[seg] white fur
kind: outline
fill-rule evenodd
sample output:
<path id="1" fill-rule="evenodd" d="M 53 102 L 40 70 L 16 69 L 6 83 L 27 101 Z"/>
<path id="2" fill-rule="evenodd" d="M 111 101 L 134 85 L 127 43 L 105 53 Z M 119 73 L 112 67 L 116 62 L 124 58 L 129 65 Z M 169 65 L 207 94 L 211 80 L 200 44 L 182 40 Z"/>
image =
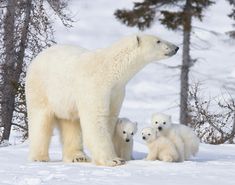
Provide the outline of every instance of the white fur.
<path id="1" fill-rule="evenodd" d="M 125 93 L 125 85 L 134 75 L 146 65 L 151 62 L 169 57 L 175 54 L 176 46 L 173 45 L 154 36 L 148 35 L 140 36 L 129 36 L 106 48 L 91 52 L 76 46 L 57 45 L 43 51 L 36 57 L 29 67 L 26 77 L 26 88 L 25 86 L 29 123 L 29 132 L 30 152 L 29 159 L 35 161 L 49 161 L 48 150 L 54 122 L 55 118 L 59 121 L 62 135 L 63 151 L 63 155 L 64 161 L 87 161 L 87 158 L 83 152 L 82 142 L 86 145 L 92 154 L 92 161 L 98 165 L 114 166 L 123 164 L 123 160 L 117 157 L 112 140 L 115 126 L 124 97 Z M 156 43 L 160 39 L 162 43 Z"/>
<path id="2" fill-rule="evenodd" d="M 119 118 L 117 122 L 114 135 L 113 140 L 114 145 L 117 156 L 127 161 L 128 161 L 134 158 L 132 156 L 133 146 L 133 137 L 135 133 L 136 135 L 137 129 L 137 122 L 132 122 L 128 119 L 126 118 Z"/>
<path id="3" fill-rule="evenodd" d="M 171 116 L 161 113 L 154 113 L 152 117 L 152 126 L 154 126 L 158 131 L 159 132 L 168 137 L 174 142 L 177 142 L 175 136 L 177 137 L 177 140 L 179 140 L 178 137 L 179 135 L 183 143 L 184 147 L 183 151 L 181 150 L 184 154 L 184 159 L 186 160 L 190 158 L 190 156 L 194 155 L 198 152 L 199 148 L 199 140 L 197 136 L 196 136 L 194 132 L 191 128 L 181 124 L 173 124 L 171 118 Z M 173 132 L 174 137 L 170 136 L 172 135 Z M 162 128 L 160 131 L 159 128 Z"/>
<path id="4" fill-rule="evenodd" d="M 180 161 L 179 155 L 177 151 L 175 146 L 171 140 L 164 136 L 159 135 L 159 137 L 156 133 L 155 129 L 153 128 L 147 127 L 149 128 L 144 128 L 142 131 L 142 138 L 146 141 L 149 151 L 148 156 L 147 154 L 146 160 L 159 160 L 167 162 L 176 162 Z"/>

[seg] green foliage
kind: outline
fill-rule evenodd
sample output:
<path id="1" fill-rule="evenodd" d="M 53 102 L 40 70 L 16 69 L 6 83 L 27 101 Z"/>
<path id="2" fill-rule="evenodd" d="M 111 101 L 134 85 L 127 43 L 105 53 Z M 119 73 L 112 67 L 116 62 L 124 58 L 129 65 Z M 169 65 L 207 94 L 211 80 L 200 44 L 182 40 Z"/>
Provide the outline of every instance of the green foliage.
<path id="1" fill-rule="evenodd" d="M 117 10 L 115 13 L 116 18 L 128 26 L 132 27 L 137 26 L 141 30 L 148 28 L 152 25 L 155 19 L 157 13 L 159 13 L 159 19 L 161 23 L 170 29 L 176 30 L 182 27 L 188 16 L 191 16 L 198 19 L 202 22 L 203 14 L 203 10 L 214 3 L 214 1 L 210 0 L 153 0 L 145 0 L 142 2 L 134 3 L 134 6 L 132 10 Z M 177 10 L 171 11 L 169 10 L 169 7 L 173 7 Z"/>
<path id="2" fill-rule="evenodd" d="M 235 20 L 235 1 L 233 0 L 227 0 L 232 7 L 232 11 L 228 16 L 233 19 Z"/>
<path id="3" fill-rule="evenodd" d="M 180 27 L 178 26 L 183 24 L 182 16 L 183 18 L 183 13 L 181 12 L 173 12 L 165 11 L 161 11 L 161 13 L 163 16 L 164 17 L 160 19 L 161 24 L 165 25 L 168 28 L 174 30 L 176 30 Z"/>
<path id="4" fill-rule="evenodd" d="M 130 27 L 137 26 L 140 30 L 144 30 L 145 28 L 149 28 L 154 19 L 156 13 L 156 9 L 154 8 L 149 7 L 149 6 L 144 4 L 140 6 L 135 3 L 135 7 L 132 11 L 128 10 L 118 10 L 115 12 L 115 16 L 119 19 L 125 24 Z"/>
<path id="5" fill-rule="evenodd" d="M 235 0 L 227 0 L 232 7 L 232 11 L 231 12 L 228 16 L 232 19 L 235 20 Z M 234 39 L 235 39 L 235 30 L 234 30 L 227 32 L 230 37 Z M 235 26 L 235 24 L 232 25 Z"/>
<path id="6" fill-rule="evenodd" d="M 174 3 L 178 1 L 176 0 L 145 0 L 142 2 L 134 2 L 134 5 L 133 10 L 125 10 L 127 9 L 122 10 L 118 10 L 114 13 L 117 19 L 118 19 L 122 22 L 128 26 L 132 27 L 136 26 L 141 30 L 143 30 L 150 27 L 154 21 L 157 10 L 157 7 L 160 7 L 164 5 L 169 5 Z"/>

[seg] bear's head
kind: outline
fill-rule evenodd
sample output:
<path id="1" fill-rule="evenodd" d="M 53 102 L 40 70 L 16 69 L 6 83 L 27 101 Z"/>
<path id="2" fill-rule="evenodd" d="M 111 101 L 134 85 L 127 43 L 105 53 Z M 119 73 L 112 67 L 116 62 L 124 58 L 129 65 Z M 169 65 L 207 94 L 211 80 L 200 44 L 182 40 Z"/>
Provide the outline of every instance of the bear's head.
<path id="1" fill-rule="evenodd" d="M 150 127 L 147 127 L 143 129 L 141 133 L 142 134 L 142 138 L 146 143 L 150 143 L 154 141 L 156 138 L 156 133 L 155 129 Z"/>
<path id="2" fill-rule="evenodd" d="M 126 142 L 128 142 L 132 141 L 134 134 L 136 134 L 137 130 L 137 122 L 133 122 L 126 118 L 119 118 L 117 122 L 116 129 L 116 131 L 121 138 Z"/>
<path id="3" fill-rule="evenodd" d="M 179 48 L 179 47 L 154 35 L 142 34 L 138 34 L 140 35 L 134 35 L 125 37 L 120 40 L 114 44 L 109 52 L 119 53 L 121 50 L 124 54 L 124 52 L 135 51 L 134 56 L 136 56 L 142 60 L 142 59 L 146 62 L 144 63 L 149 63 L 155 61 L 168 58 L 176 54 Z"/>
<path id="4" fill-rule="evenodd" d="M 151 122 L 153 127 L 157 129 L 159 132 L 163 132 L 168 130 L 171 126 L 172 121 L 171 120 L 171 116 L 163 113 L 154 113 L 152 116 Z"/>
<path id="5" fill-rule="evenodd" d="M 158 37 L 150 35 L 140 35 L 136 36 L 136 42 L 138 48 L 139 46 L 140 50 L 139 50 L 146 61 L 150 62 L 159 60 L 163 59 L 168 58 L 176 54 L 179 48 L 175 45 Z"/>

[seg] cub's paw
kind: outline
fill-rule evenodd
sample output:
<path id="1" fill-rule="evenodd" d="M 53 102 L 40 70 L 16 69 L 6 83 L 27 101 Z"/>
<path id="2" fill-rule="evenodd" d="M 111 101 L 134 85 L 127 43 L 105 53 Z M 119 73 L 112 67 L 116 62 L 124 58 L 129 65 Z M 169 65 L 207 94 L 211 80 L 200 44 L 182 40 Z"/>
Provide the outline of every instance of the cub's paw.
<path id="1" fill-rule="evenodd" d="M 84 153 L 83 152 L 79 152 L 74 154 L 72 156 L 71 154 L 68 158 L 68 156 L 64 156 L 63 159 L 64 162 L 75 162 L 73 163 L 78 162 L 90 162 L 90 158 Z"/>
<path id="2" fill-rule="evenodd" d="M 170 156 L 164 156 L 163 158 L 162 156 L 162 161 L 167 162 L 173 162 L 175 160 Z"/>

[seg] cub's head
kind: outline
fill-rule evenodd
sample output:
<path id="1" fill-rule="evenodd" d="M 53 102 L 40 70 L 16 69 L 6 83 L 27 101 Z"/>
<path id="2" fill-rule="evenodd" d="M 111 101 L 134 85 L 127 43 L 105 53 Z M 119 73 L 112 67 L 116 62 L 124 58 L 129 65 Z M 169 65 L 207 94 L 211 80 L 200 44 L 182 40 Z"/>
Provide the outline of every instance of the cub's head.
<path id="1" fill-rule="evenodd" d="M 150 62 L 159 60 L 163 59 L 168 58 L 176 54 L 179 48 L 175 45 L 158 37 L 150 35 L 139 35 L 141 36 L 136 36 L 136 41 L 137 45 L 140 49 L 141 52 L 145 60 Z"/>
<path id="2" fill-rule="evenodd" d="M 153 142 L 156 138 L 156 130 L 154 128 L 150 127 L 147 127 L 143 129 L 141 133 L 142 135 L 142 139 L 147 143 L 149 143 Z"/>
<path id="3" fill-rule="evenodd" d="M 125 142 L 129 142 L 132 141 L 134 134 L 136 134 L 137 130 L 137 122 L 133 122 L 126 118 L 119 118 L 117 122 L 116 128 L 116 132 L 117 132 L 119 136 L 121 136 Z"/>
<path id="4" fill-rule="evenodd" d="M 152 116 L 151 122 L 152 126 L 158 130 L 159 132 L 163 132 L 169 129 L 171 126 L 172 121 L 171 120 L 171 116 L 166 114 L 160 113 L 154 113 Z"/>

